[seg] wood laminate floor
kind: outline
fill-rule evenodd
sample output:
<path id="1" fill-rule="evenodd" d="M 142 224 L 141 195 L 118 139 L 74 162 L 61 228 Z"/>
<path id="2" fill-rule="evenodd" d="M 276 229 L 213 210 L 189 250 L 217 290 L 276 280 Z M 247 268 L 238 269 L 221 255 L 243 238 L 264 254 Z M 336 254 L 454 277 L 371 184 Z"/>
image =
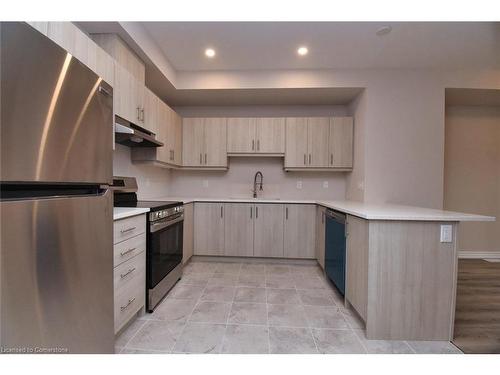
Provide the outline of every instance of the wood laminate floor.
<path id="1" fill-rule="evenodd" d="M 500 263 L 474 259 L 460 259 L 458 266 L 458 281 L 454 338 L 453 343 L 465 353 L 500 353 Z"/>

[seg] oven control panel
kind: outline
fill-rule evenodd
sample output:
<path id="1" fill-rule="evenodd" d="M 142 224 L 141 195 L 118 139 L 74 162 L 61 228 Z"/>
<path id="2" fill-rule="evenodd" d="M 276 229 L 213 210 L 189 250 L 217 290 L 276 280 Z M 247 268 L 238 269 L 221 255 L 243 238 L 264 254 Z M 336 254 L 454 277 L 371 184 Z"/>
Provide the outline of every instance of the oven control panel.
<path id="1" fill-rule="evenodd" d="M 178 215 L 178 214 L 183 213 L 184 209 L 183 206 L 175 206 L 177 207 L 172 207 L 167 209 L 150 212 L 149 217 L 150 221 L 154 221 Z"/>

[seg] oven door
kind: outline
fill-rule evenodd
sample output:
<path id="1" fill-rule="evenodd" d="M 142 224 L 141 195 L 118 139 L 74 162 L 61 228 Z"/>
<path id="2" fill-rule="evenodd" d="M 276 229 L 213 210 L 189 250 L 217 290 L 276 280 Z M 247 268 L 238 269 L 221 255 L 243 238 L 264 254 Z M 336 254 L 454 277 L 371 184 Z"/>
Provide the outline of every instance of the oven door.
<path id="1" fill-rule="evenodd" d="M 182 262 L 183 248 L 183 215 L 182 213 L 175 217 L 157 221 L 149 225 L 147 253 L 147 281 L 149 290 L 153 288 L 164 279 L 166 275 Z"/>

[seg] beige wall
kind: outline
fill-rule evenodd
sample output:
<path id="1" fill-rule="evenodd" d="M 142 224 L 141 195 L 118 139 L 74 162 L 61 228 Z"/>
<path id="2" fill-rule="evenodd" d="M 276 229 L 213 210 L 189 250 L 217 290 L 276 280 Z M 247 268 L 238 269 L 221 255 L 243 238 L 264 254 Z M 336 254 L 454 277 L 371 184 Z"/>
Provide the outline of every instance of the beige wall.
<path id="1" fill-rule="evenodd" d="M 496 222 L 473 223 L 461 223 L 459 234 L 459 251 L 495 251 L 500 252 L 500 190 L 500 107 L 447 107 L 446 115 L 444 189 L 444 208 L 451 210 L 462 211 L 494 216 L 498 218 Z"/>

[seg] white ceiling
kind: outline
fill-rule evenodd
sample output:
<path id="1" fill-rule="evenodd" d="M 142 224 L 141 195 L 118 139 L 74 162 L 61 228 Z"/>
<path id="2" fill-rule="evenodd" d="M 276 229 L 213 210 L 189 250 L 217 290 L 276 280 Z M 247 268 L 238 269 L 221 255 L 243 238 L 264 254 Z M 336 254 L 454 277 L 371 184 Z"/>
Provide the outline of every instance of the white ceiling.
<path id="1" fill-rule="evenodd" d="M 177 71 L 220 70 L 304 69 L 409 68 L 449 68 L 500 67 L 500 23 L 418 23 L 304 22 L 197 22 L 142 22 L 144 26 Z M 393 29 L 389 35 L 377 36 L 375 31 L 384 25 L 391 25 Z M 208 46 L 214 48 L 217 54 L 213 60 L 204 57 L 204 51 Z M 309 55 L 300 58 L 295 51 L 302 45 L 309 47 Z"/>

